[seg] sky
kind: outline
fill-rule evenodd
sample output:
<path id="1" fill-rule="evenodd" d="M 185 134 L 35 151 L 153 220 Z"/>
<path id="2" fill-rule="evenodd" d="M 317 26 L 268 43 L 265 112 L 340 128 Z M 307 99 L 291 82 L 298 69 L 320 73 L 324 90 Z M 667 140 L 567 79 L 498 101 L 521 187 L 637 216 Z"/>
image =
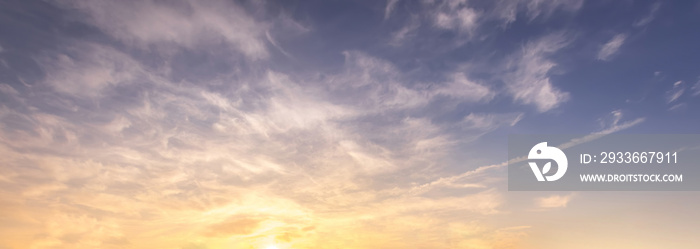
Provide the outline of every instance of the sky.
<path id="1" fill-rule="evenodd" d="M 309 1 L 189 1 L 5 0 L 0 2 L 0 235 L 0 248 L 165 248 L 186 249 L 261 248 L 296 249 L 319 248 L 540 248 L 696 248 L 700 241 L 700 195 L 696 192 L 508 192 L 507 187 L 507 134 L 589 134 L 593 133 L 700 134 L 700 1 L 469 0 Z"/>

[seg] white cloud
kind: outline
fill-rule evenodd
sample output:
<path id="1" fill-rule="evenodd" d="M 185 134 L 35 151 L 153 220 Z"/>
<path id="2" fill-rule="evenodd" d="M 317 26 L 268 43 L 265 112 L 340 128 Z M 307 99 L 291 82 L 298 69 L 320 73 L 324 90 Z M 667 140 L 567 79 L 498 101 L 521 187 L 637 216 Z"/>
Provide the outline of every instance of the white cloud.
<path id="1" fill-rule="evenodd" d="M 61 53 L 50 56 L 43 56 L 38 58 L 39 63 L 46 72 L 45 82 L 55 88 L 57 91 L 83 97 L 95 97 L 106 87 L 124 84 L 133 84 L 139 77 L 143 77 L 144 73 L 139 64 L 128 56 L 111 48 L 95 44 L 85 43 L 79 45 L 68 49 L 66 53 Z"/>
<path id="2" fill-rule="evenodd" d="M 446 30 L 456 32 L 459 36 L 457 45 L 465 44 L 466 40 L 474 37 L 481 24 L 493 21 L 501 22 L 507 25 L 515 21 L 518 16 L 526 16 L 531 21 L 539 17 L 547 18 L 557 11 L 574 12 L 578 11 L 583 4 L 583 0 L 506 0 L 492 1 L 494 4 L 483 6 L 477 5 L 465 0 L 426 0 L 422 1 L 424 9 L 419 15 L 432 23 L 434 27 L 440 30 Z M 396 40 L 404 36 L 415 25 L 403 26 L 399 31 L 394 32 L 394 38 L 393 43 L 397 44 Z M 395 1 L 389 1 L 385 10 L 385 18 L 389 16 L 394 7 Z"/>
<path id="3" fill-rule="evenodd" d="M 640 27 L 645 26 L 652 22 L 656 16 L 657 13 L 661 6 L 661 5 L 660 1 L 651 5 L 649 14 L 635 22 L 634 26 Z"/>
<path id="4" fill-rule="evenodd" d="M 398 0 L 387 0 L 387 3 L 385 9 L 384 19 L 389 19 L 395 8 L 397 3 L 400 1 Z"/>
<path id="5" fill-rule="evenodd" d="M 450 77 L 451 81 L 442 84 L 432 91 L 429 95 L 440 95 L 449 96 L 464 101 L 472 102 L 487 101 L 493 98 L 495 94 L 491 89 L 486 86 L 476 83 L 470 80 L 462 73 L 455 73 Z"/>
<path id="6" fill-rule="evenodd" d="M 345 73 L 336 76 L 332 81 L 337 95 L 344 95 L 351 104 L 358 104 L 364 107 L 364 111 L 381 111 L 389 109 L 406 109 L 423 107 L 439 96 L 445 96 L 461 102 L 489 102 L 495 94 L 489 87 L 470 81 L 463 73 L 454 73 L 447 76 L 448 81 L 427 84 L 418 84 L 414 87 L 407 87 L 403 81 L 410 81 L 402 77 L 398 69 L 392 64 L 384 60 L 369 56 L 360 52 L 350 51 L 345 53 Z M 359 99 L 355 96 L 363 96 Z"/>
<path id="7" fill-rule="evenodd" d="M 478 224 L 463 224 L 453 213 L 468 213 L 470 219 L 500 214 L 505 198 L 484 175 L 499 165 L 482 167 L 454 177 L 441 178 L 413 192 L 414 183 L 427 181 L 442 173 L 445 157 L 455 146 L 499 127 L 513 126 L 522 119 L 523 113 L 472 113 L 448 125 L 431 119 L 455 109 L 458 104 L 480 105 L 494 100 L 495 90 L 463 72 L 447 72 L 434 82 L 416 82 L 388 61 L 359 52 L 347 52 L 345 64 L 338 73 L 307 75 L 255 67 L 253 72 L 224 72 L 215 79 L 169 79 L 171 58 L 163 58 L 164 68 L 152 68 L 125 52 L 138 48 L 159 50 L 180 47 L 202 50 L 213 42 L 222 42 L 253 60 L 267 57 L 265 40 L 285 53 L 273 30 L 267 29 L 235 6 L 219 2 L 130 2 L 122 4 L 84 1 L 70 3 L 87 13 L 98 28 L 130 47 L 120 50 L 87 42 L 75 42 L 76 49 L 50 51 L 37 60 L 48 76 L 28 90 L 0 84 L 0 91 L 27 102 L 28 112 L 0 106 L 0 155 L 0 181 L 6 186 L 0 192 L 11 204 L 16 199 L 27 200 L 28 205 L 2 206 L 20 219 L 41 219 L 50 227 L 30 228 L 33 233 L 47 235 L 23 247 L 42 246 L 84 248 L 104 247 L 110 241 L 168 247 L 189 243 L 201 231 L 230 238 L 232 218 L 244 216 L 266 217 L 243 229 L 249 235 L 226 241 L 228 246 L 247 248 L 269 234 L 303 233 L 307 242 L 316 239 L 338 244 L 329 247 L 355 246 L 343 244 L 349 233 L 388 234 L 380 238 L 404 237 L 424 228 L 430 248 L 446 248 L 473 243 L 493 247 L 519 228 L 480 228 Z M 534 104 L 542 111 L 551 109 L 568 96 L 550 85 L 547 74 L 554 64 L 544 57 L 565 45 L 550 41 L 530 44 L 512 60 L 510 88 L 528 91 L 542 87 L 545 92 L 513 97 L 524 103 Z M 479 19 L 463 2 L 450 2 L 446 26 L 462 31 L 470 31 Z M 471 189 L 467 192 L 454 192 L 447 196 L 431 196 L 422 190 L 433 186 Z M 496 233 L 492 239 L 489 234 L 441 240 L 445 233 L 463 236 L 463 227 L 474 233 Z M 164 232 L 169 241 L 142 235 L 167 227 L 178 227 Z M 61 205 L 46 205 L 57 196 L 62 200 Z M 437 102 L 442 110 L 429 109 Z"/>
<path id="8" fill-rule="evenodd" d="M 558 106 L 569 99 L 569 94 L 558 89 L 550 82 L 549 71 L 557 65 L 546 57 L 564 47 L 568 44 L 568 40 L 562 34 L 553 34 L 527 44 L 523 48 L 521 52 L 510 57 L 507 61 L 505 68 L 505 74 L 503 79 L 506 84 L 506 90 L 513 97 L 515 101 L 524 104 L 534 104 L 539 112 L 546 112 Z"/>
<path id="9" fill-rule="evenodd" d="M 619 121 L 622 114 L 620 111 L 614 111 L 611 113 L 613 117 L 612 123 L 608 126 L 601 130 L 582 137 L 573 139 L 558 146 L 557 147 L 561 149 L 564 149 L 576 146 L 580 144 L 586 143 L 616 132 L 627 129 L 631 127 L 635 126 L 645 121 L 645 118 L 639 118 L 629 121 L 617 124 Z"/>
<path id="10" fill-rule="evenodd" d="M 285 49 L 281 47 L 275 39 L 270 35 L 269 31 L 264 33 L 268 41 L 283 54 L 288 57 L 292 57 Z"/>
<path id="11" fill-rule="evenodd" d="M 548 17 L 555 12 L 559 10 L 569 12 L 574 12 L 580 9 L 583 3 L 583 0 L 566 0 L 562 1 L 554 0 L 501 0 L 496 2 L 495 7 L 490 11 L 486 13 L 490 18 L 500 20 L 507 24 L 515 21 L 519 12 L 524 12 L 529 19 L 533 20 L 538 17 Z"/>
<path id="12" fill-rule="evenodd" d="M 537 204 L 540 208 L 557 208 L 566 207 L 571 200 L 573 198 L 574 194 L 571 194 L 567 195 L 553 195 L 546 197 L 537 198 L 536 200 Z"/>
<path id="13" fill-rule="evenodd" d="M 424 184 L 419 185 L 412 188 L 409 193 L 415 195 L 422 194 L 434 188 L 442 187 L 461 188 L 483 188 L 486 186 L 480 181 L 483 181 L 485 175 L 491 170 L 501 168 L 508 165 L 509 161 L 508 161 L 497 164 L 477 167 L 476 169 L 470 170 L 460 174 L 446 177 L 441 177 Z M 466 180 L 466 184 L 462 182 Z"/>
<path id="14" fill-rule="evenodd" d="M 148 49 L 150 45 L 156 45 L 167 46 L 172 44 L 192 49 L 202 46 L 215 45 L 222 41 L 249 58 L 258 59 L 268 57 L 268 52 L 264 43 L 266 25 L 257 22 L 239 7 L 233 4 L 222 1 L 179 1 L 166 3 L 157 1 L 121 1 L 117 2 L 80 0 L 82 1 L 61 1 L 64 5 L 76 8 L 88 14 L 90 18 L 88 22 L 100 28 L 105 32 L 126 43 L 134 45 L 143 49 Z"/>
<path id="15" fill-rule="evenodd" d="M 684 110 L 684 109 L 687 105 L 684 103 L 678 103 L 680 104 L 676 104 L 668 108 L 670 109 L 667 110 L 672 111 L 680 111 Z"/>
<path id="16" fill-rule="evenodd" d="M 460 34 L 472 35 L 477 28 L 482 14 L 474 8 L 470 7 L 467 1 L 461 0 L 456 0 L 452 1 L 422 1 L 426 8 L 425 14 L 426 18 L 430 20 L 437 29 L 448 30 L 456 32 Z"/>
<path id="17" fill-rule="evenodd" d="M 584 0 L 531 0 L 522 2 L 527 6 L 528 14 L 532 20 L 533 19 L 541 15 L 548 16 L 552 14 L 556 10 L 560 9 L 566 11 L 574 12 L 581 8 L 583 4 Z"/>
<path id="18" fill-rule="evenodd" d="M 619 110 L 614 110 L 610 112 L 607 116 L 602 118 L 598 120 L 602 129 L 608 129 L 606 128 L 617 126 L 619 122 L 622 118 L 623 114 L 622 110 L 617 109 Z"/>
<path id="19" fill-rule="evenodd" d="M 671 89 L 666 92 L 666 99 L 668 104 L 672 103 L 676 101 L 682 96 L 685 91 L 685 87 L 683 81 L 678 81 L 673 84 L 673 85 Z"/>
<path id="20" fill-rule="evenodd" d="M 695 83 L 695 84 L 691 89 L 693 92 L 693 96 L 699 96 L 700 94 L 700 79 L 699 81 Z"/>
<path id="21" fill-rule="evenodd" d="M 503 114 L 493 113 L 470 113 L 469 115 L 465 116 L 459 125 L 466 129 L 475 129 L 479 130 L 490 131 L 499 128 L 503 126 L 513 126 L 519 122 L 525 114 L 521 113 L 507 113 Z"/>
<path id="22" fill-rule="evenodd" d="M 420 23 L 417 17 L 413 16 L 414 17 L 411 17 L 407 24 L 400 29 L 396 31 L 391 34 L 391 39 L 389 42 L 390 45 L 395 46 L 400 46 L 406 39 L 410 37 L 414 37 L 413 33 L 420 27 Z"/>
<path id="23" fill-rule="evenodd" d="M 440 11 L 436 13 L 434 19 L 435 25 L 439 28 L 449 30 L 455 30 L 467 33 L 470 33 L 476 29 L 478 20 L 480 15 L 476 10 L 470 8 L 464 7 L 456 10 L 444 11 Z"/>
<path id="24" fill-rule="evenodd" d="M 0 83 L 0 92 L 10 96 L 18 96 L 19 94 L 19 93 L 16 89 L 9 85 L 8 84 Z"/>
<path id="25" fill-rule="evenodd" d="M 334 89 L 340 100 L 344 100 L 346 104 L 363 106 L 366 111 L 379 111 L 389 109 L 398 109 L 413 108 L 425 105 L 429 100 L 428 93 L 406 87 L 401 83 L 398 69 L 392 64 L 386 61 L 372 57 L 360 52 L 352 51 L 344 52 L 345 58 L 345 71 L 341 74 L 335 75 L 332 81 Z"/>
<path id="26" fill-rule="evenodd" d="M 410 84 L 391 63 L 358 52 L 348 52 L 344 71 L 327 77 L 319 84 L 306 84 L 318 79 L 298 78 L 268 69 L 261 75 L 233 75 L 216 81 L 242 81 L 226 92 L 207 89 L 208 82 L 171 81 L 157 69 L 146 68 L 127 54 L 109 47 L 82 42 L 75 45 L 83 50 L 62 52 L 50 51 L 40 62 L 48 74 L 44 82 L 61 95 L 50 94 L 37 97 L 12 90 L 9 86 L 0 89 L 39 107 L 53 100 L 62 104 L 53 106 L 62 115 L 50 114 L 38 107 L 26 114 L 4 108 L 2 112 L 27 120 L 26 131 L 0 129 L 0 140 L 15 147 L 0 146 L 3 165 L 16 165 L 30 161 L 42 169 L 38 171 L 21 167 L 4 168 L 2 181 L 13 182 L 33 174 L 42 184 L 12 185 L 12 189 L 26 198 L 40 199 L 59 193 L 77 206 L 88 207 L 99 217 L 114 219 L 115 227 L 124 222 L 121 216 L 138 217 L 144 229 L 157 227 L 160 213 L 145 217 L 139 215 L 158 210 L 182 217 L 181 222 L 200 228 L 233 215 L 266 206 L 265 214 L 304 219 L 307 224 L 323 215 L 309 211 L 310 207 L 323 209 L 346 205 L 348 215 L 381 215 L 389 218 L 397 214 L 390 211 L 375 214 L 363 201 L 379 200 L 377 207 L 406 213 L 462 210 L 481 215 L 496 214 L 502 202 L 500 194 L 492 190 L 448 198 L 418 197 L 408 194 L 408 180 L 426 177 L 416 172 L 432 167 L 456 141 L 445 126 L 432 123 L 429 117 L 407 117 L 402 111 L 422 107 L 438 98 L 458 102 L 478 103 L 492 100 L 494 93 L 489 88 L 471 80 L 463 73 L 447 74 L 444 82 Z M 483 113 L 471 115 L 465 119 L 469 129 L 487 130 L 499 125 L 512 125 L 520 116 Z M 138 241 L 138 233 L 114 227 L 115 234 L 86 233 L 86 237 L 97 241 L 122 236 Z M 374 189 L 369 180 L 397 172 L 396 187 L 390 190 Z M 127 90 L 131 92 L 116 98 L 105 89 Z M 48 238 L 58 246 L 65 245 L 59 233 Z M 374 112 L 381 113 L 379 120 L 369 120 L 364 117 Z M 342 102 L 338 89 L 344 94 L 355 93 Z M 72 187 L 73 182 L 81 182 L 81 188 Z M 61 213 L 74 206 L 54 210 Z M 50 222 L 60 222 L 54 217 L 47 217 Z M 276 197 L 280 193 L 290 197 Z"/>
<path id="27" fill-rule="evenodd" d="M 626 40 L 627 36 L 626 34 L 616 34 L 612 39 L 602 46 L 598 53 L 597 57 L 599 60 L 603 60 L 605 61 L 609 60 L 618 52 L 620 48 Z"/>

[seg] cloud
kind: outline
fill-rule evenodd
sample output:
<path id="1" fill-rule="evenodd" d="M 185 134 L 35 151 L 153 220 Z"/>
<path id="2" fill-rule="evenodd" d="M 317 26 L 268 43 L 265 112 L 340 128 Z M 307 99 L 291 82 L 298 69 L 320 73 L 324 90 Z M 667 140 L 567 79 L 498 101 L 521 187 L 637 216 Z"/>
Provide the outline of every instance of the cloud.
<path id="1" fill-rule="evenodd" d="M 558 89 L 550 82 L 549 71 L 557 65 L 546 57 L 556 52 L 567 45 L 569 41 L 563 34 L 552 34 L 526 44 L 520 53 L 517 53 L 508 58 L 505 66 L 503 80 L 506 84 L 506 91 L 513 97 L 516 102 L 535 105 L 538 111 L 545 112 L 557 107 L 562 103 L 569 99 L 569 94 Z"/>
<path id="2" fill-rule="evenodd" d="M 1 92 L 9 96 L 11 96 L 15 97 L 20 95 L 20 94 L 16 89 L 11 86 L 7 84 L 0 84 L 0 92 Z"/>
<path id="3" fill-rule="evenodd" d="M 430 3 L 437 2 L 438 9 L 440 10 L 436 12 L 436 22 L 439 27 L 456 29 L 460 29 L 466 31 L 473 31 L 478 24 L 479 19 L 498 20 L 507 24 L 515 21 L 519 13 L 523 13 L 531 21 L 539 17 L 547 18 L 557 11 L 574 12 L 578 11 L 583 4 L 583 0 L 567 0 L 563 1 L 553 0 L 522 0 L 510 1 L 506 0 L 496 1 L 484 8 L 480 6 L 479 11 L 467 1 L 459 0 L 457 1 L 425 1 Z"/>
<path id="4" fill-rule="evenodd" d="M 680 104 L 676 104 L 668 108 L 670 109 L 667 110 L 672 111 L 679 111 L 684 110 L 684 109 L 687 105 L 684 103 L 678 103 Z"/>
<path id="5" fill-rule="evenodd" d="M 387 3 L 385 8 L 384 19 L 389 19 L 389 18 L 393 12 L 396 7 L 396 6 L 399 1 L 400 0 L 387 0 Z"/>
<path id="6" fill-rule="evenodd" d="M 143 72 L 139 63 L 127 56 L 111 48 L 95 44 L 84 43 L 79 46 L 69 48 L 66 53 L 60 53 L 49 56 L 43 56 L 38 59 L 39 63 L 43 68 L 46 73 L 45 81 L 58 91 L 77 96 L 90 97 L 94 97 L 100 94 L 103 89 L 118 85 L 131 84 L 144 76 Z"/>
<path id="7" fill-rule="evenodd" d="M 0 192 L 11 199 L 38 200 L 35 207 L 6 206 L 11 213 L 40 212 L 45 223 L 65 224 L 66 229 L 39 227 L 27 228 L 40 234 L 52 228 L 58 231 L 45 238 L 24 242 L 25 247 L 44 246 L 91 248 L 126 242 L 133 246 L 148 242 L 173 248 L 193 242 L 183 234 L 198 234 L 206 237 L 210 247 L 230 235 L 242 236 L 235 246 L 244 247 L 260 245 L 268 234 L 288 234 L 289 243 L 314 240 L 315 233 L 306 234 L 300 227 L 314 226 L 326 234 L 349 221 L 325 216 L 330 210 L 342 217 L 369 217 L 360 228 L 369 231 L 386 220 L 428 212 L 437 220 L 448 220 L 443 213 L 463 211 L 482 216 L 499 214 L 503 200 L 500 193 L 482 185 L 479 193 L 465 193 L 451 197 L 419 196 L 410 194 L 411 182 L 428 177 L 422 173 L 444 165 L 437 163 L 460 137 L 466 139 L 518 122 L 520 113 L 475 113 L 451 123 L 439 124 L 431 119 L 441 113 L 422 110 L 437 101 L 459 104 L 481 104 L 490 102 L 496 94 L 492 89 L 460 72 L 449 72 L 432 82 L 419 82 L 406 77 L 393 63 L 359 52 L 347 52 L 345 64 L 339 72 L 320 77 L 284 73 L 269 69 L 243 74 L 236 72 L 194 82 L 172 78 L 166 69 L 148 66 L 136 57 L 110 46 L 77 40 L 71 47 L 47 51 L 37 60 L 47 76 L 34 87 L 20 91 L 6 84 L 0 85 L 1 93 L 26 103 L 28 111 L 16 110 L 3 105 L 1 110 L 0 151 L 3 155 L 0 182 L 11 185 Z M 156 229 L 172 236 L 150 240 L 142 234 Z M 74 215 L 92 217 L 83 223 L 60 215 Z M 59 196 L 66 202 L 55 207 L 50 196 Z M 385 177 L 395 178 L 390 186 L 381 185 Z M 228 82 L 227 88 L 213 89 L 217 82 Z M 137 220 L 138 228 L 132 228 L 129 221 Z M 409 231 L 397 229 L 394 234 L 403 234 Z M 345 234 L 336 234 L 339 242 Z M 21 214 L 16 222 L 24 222 Z"/>
<path id="8" fill-rule="evenodd" d="M 144 49 L 148 49 L 153 45 L 163 46 L 174 45 L 190 49 L 195 49 L 201 46 L 213 46 L 222 42 L 251 59 L 261 59 L 268 57 L 268 51 L 265 45 L 265 32 L 267 28 L 266 24 L 257 22 L 238 6 L 224 1 L 178 1 L 167 3 L 156 1 L 120 1 L 119 3 L 106 1 L 61 1 L 62 5 L 82 11 L 89 16 L 88 22 L 125 43 Z"/>
<path id="9" fill-rule="evenodd" d="M 499 169 L 514 163 L 525 161 L 527 159 L 524 155 L 523 157 L 512 158 L 507 161 L 496 164 L 481 166 L 457 175 L 446 177 L 442 177 L 432 181 L 412 188 L 411 193 L 417 194 L 424 193 L 434 188 L 441 187 L 478 188 L 482 188 L 484 185 L 478 181 L 483 178 L 490 171 Z M 575 138 L 556 146 L 561 149 L 565 149 L 589 142 L 607 135 L 630 128 L 643 122 L 645 118 L 639 118 L 619 124 L 622 114 L 621 110 L 615 110 L 610 114 L 613 116 L 612 123 L 598 131 L 594 132 L 582 137 Z M 520 118 L 514 119 L 519 120 Z"/>
<path id="10" fill-rule="evenodd" d="M 529 19 L 531 21 L 538 17 L 542 17 L 546 18 L 553 14 L 555 11 L 575 12 L 579 10 L 583 4 L 583 0 L 569 0 L 565 1 L 547 0 L 518 0 L 514 1 L 504 0 L 496 1 L 494 7 L 487 15 L 491 18 L 502 21 L 506 24 L 514 22 L 520 12 L 524 13 Z"/>
<path id="11" fill-rule="evenodd" d="M 476 29 L 479 16 L 479 13 L 473 9 L 464 7 L 450 12 L 444 11 L 439 12 L 435 14 L 434 21 L 435 25 L 439 28 L 449 30 L 457 30 L 463 32 L 469 33 Z"/>
<path id="12" fill-rule="evenodd" d="M 392 63 L 355 51 L 345 51 L 345 72 L 332 78 L 333 94 L 337 96 L 339 100 L 345 103 L 364 107 L 364 111 L 377 111 L 418 108 L 425 106 L 439 97 L 447 97 L 460 102 L 489 102 L 496 94 L 488 87 L 470 80 L 462 73 L 453 73 L 446 76 L 444 82 L 413 82 L 415 87 L 406 86 L 410 80 L 402 77 L 400 72 Z M 362 95 L 361 99 L 355 98 Z"/>
<path id="13" fill-rule="evenodd" d="M 489 87 L 476 83 L 470 80 L 462 73 L 456 73 L 451 75 L 449 81 L 438 86 L 428 95 L 432 96 L 439 95 L 452 97 L 464 101 L 475 102 L 491 100 L 495 94 Z"/>
<path id="14" fill-rule="evenodd" d="M 626 34 L 616 34 L 612 39 L 602 46 L 598 53 L 597 58 L 600 60 L 606 61 L 612 59 L 613 55 L 615 55 L 626 40 L 627 36 Z"/>
<path id="15" fill-rule="evenodd" d="M 207 247 L 205 243 L 201 243 L 201 242 L 199 243 L 189 243 L 186 245 L 179 248 L 184 249 L 206 249 L 210 247 Z"/>
<path id="16" fill-rule="evenodd" d="M 24 85 L 0 84 L 0 94 L 22 106 L 0 103 L 0 207 L 3 221 L 0 232 L 6 233 L 20 226 L 37 237 L 17 242 L 17 248 L 48 247 L 92 248 L 148 245 L 159 248 L 255 248 L 277 243 L 296 248 L 331 247 L 446 248 L 463 247 L 514 248 L 528 227 L 520 224 L 488 224 L 489 219 L 502 219 L 508 199 L 498 187 L 499 175 L 492 172 L 506 163 L 477 167 L 483 156 L 452 162 L 461 147 L 488 133 L 515 126 L 527 114 L 503 109 L 495 100 L 502 91 L 513 96 L 515 102 L 534 105 L 540 111 L 551 110 L 567 99 L 569 95 L 553 86 L 548 75 L 556 63 L 547 58 L 569 44 L 564 36 L 552 35 L 526 44 L 522 50 L 507 58 L 503 71 L 505 90 L 468 70 L 446 68 L 422 78 L 385 54 L 351 50 L 343 53 L 344 61 L 327 70 L 298 63 L 289 68 L 268 59 L 274 50 L 287 55 L 301 56 L 274 26 L 286 19 L 294 32 L 308 32 L 313 29 L 300 26 L 290 17 L 259 18 L 260 12 L 245 12 L 241 6 L 221 1 L 193 2 L 166 2 L 158 1 L 113 3 L 80 1 L 63 3 L 64 10 L 81 12 L 72 18 L 99 29 L 100 40 L 66 39 L 59 46 L 44 49 L 33 57 L 46 77 Z M 455 1 L 441 3 L 439 12 L 430 11 L 414 25 L 395 35 L 400 42 L 418 32 L 420 21 L 428 20 L 436 29 L 467 33 L 478 29 L 479 22 L 488 18 L 489 11 Z M 200 55 L 204 61 L 231 60 L 240 64 L 210 67 L 206 77 L 181 77 L 195 70 L 175 64 L 198 64 Z M 523 4 L 518 11 L 531 11 L 533 16 L 544 16 L 554 10 L 575 9 L 558 3 L 541 2 L 528 10 Z M 388 18 L 393 12 L 388 4 L 385 13 Z M 626 127 L 619 118 L 613 126 Z M 419 233 L 421 238 L 403 240 Z"/>
<path id="17" fill-rule="evenodd" d="M 541 208 L 559 208 L 566 207 L 571 200 L 573 198 L 574 194 L 571 194 L 567 195 L 549 195 L 551 196 L 537 198 L 536 201 L 537 205 Z"/>
<path id="18" fill-rule="evenodd" d="M 682 96 L 685 91 L 685 87 L 683 81 L 678 81 L 673 84 L 673 85 L 671 89 L 666 92 L 666 100 L 668 104 L 670 104 L 676 101 Z"/>
<path id="19" fill-rule="evenodd" d="M 275 39 L 271 36 L 269 32 L 266 32 L 265 34 L 268 41 L 276 48 L 282 53 L 286 56 L 288 57 L 292 57 L 286 50 L 281 47 Z"/>
<path id="20" fill-rule="evenodd" d="M 504 126 L 513 126 L 519 122 L 523 118 L 524 114 L 522 113 L 507 113 L 503 114 L 491 113 L 471 113 L 463 118 L 459 125 L 466 129 L 486 130 L 490 131 L 498 128 Z"/>
<path id="21" fill-rule="evenodd" d="M 481 16 L 480 12 L 470 6 L 467 1 L 460 0 L 456 1 L 423 2 L 428 5 L 426 13 L 431 20 L 435 27 L 439 29 L 453 31 L 461 34 L 472 35 L 479 25 L 479 20 Z"/>
<path id="22" fill-rule="evenodd" d="M 569 148 L 574 146 L 592 141 L 605 136 L 619 131 L 624 130 L 637 125 L 645 121 L 645 118 L 637 118 L 633 120 L 619 123 L 623 114 L 620 110 L 616 110 L 611 112 L 610 117 L 605 121 L 600 121 L 604 126 L 602 130 L 592 133 L 583 137 L 573 139 L 569 141 L 559 145 L 558 148 L 563 149 Z"/>
<path id="23" fill-rule="evenodd" d="M 212 225 L 209 227 L 206 233 L 207 236 L 223 236 L 228 237 L 238 235 L 247 235 L 253 232 L 260 224 L 264 220 L 250 218 L 245 216 L 243 217 L 235 218 L 231 218 L 230 220 Z"/>
<path id="24" fill-rule="evenodd" d="M 392 33 L 390 39 L 389 44 L 393 46 L 398 46 L 402 45 L 404 41 L 408 38 L 416 36 L 414 34 L 420 26 L 420 22 L 418 18 L 414 16 L 412 16 L 406 25 L 400 29 Z"/>
<path id="25" fill-rule="evenodd" d="M 523 0 L 509 1 L 505 0 L 491 1 L 486 4 L 476 3 L 472 1 L 458 0 L 447 1 L 437 0 L 421 1 L 420 11 L 410 14 L 410 21 L 392 33 L 390 44 L 396 46 L 400 45 L 410 34 L 421 32 L 431 32 L 424 29 L 419 29 L 421 23 L 430 23 L 433 31 L 442 32 L 446 31 L 455 35 L 452 46 L 460 47 L 477 37 L 482 39 L 493 34 L 480 31 L 480 27 L 485 27 L 494 23 L 501 23 L 504 29 L 519 17 L 527 17 L 529 22 L 539 17 L 546 19 L 558 11 L 570 13 L 578 11 L 583 4 L 583 0 L 567 0 L 563 1 L 553 0 Z M 392 0 L 387 2 L 385 10 L 385 20 L 389 17 L 394 10 L 397 2 Z M 435 32 L 426 34 L 420 38 L 436 36 Z M 482 31 L 490 32 L 494 30 L 490 28 Z"/>
<path id="26" fill-rule="evenodd" d="M 486 186 L 478 180 L 481 179 L 491 170 L 501 168 L 508 165 L 508 163 L 512 163 L 512 161 L 503 162 L 503 163 L 477 167 L 477 168 L 454 176 L 442 177 L 424 184 L 419 185 L 412 188 L 409 193 L 415 195 L 423 194 L 433 189 L 446 187 L 453 188 L 483 188 Z"/>
<path id="27" fill-rule="evenodd" d="M 655 18 L 657 13 L 661 6 L 661 2 L 657 2 L 652 4 L 650 8 L 650 12 L 645 16 L 634 23 L 634 26 L 639 27 L 645 26 L 652 22 Z"/>
<path id="28" fill-rule="evenodd" d="M 690 89 L 693 91 L 692 95 L 695 96 L 696 96 L 700 95 L 700 79 L 699 81 L 695 83 L 695 85 Z"/>
<path id="29" fill-rule="evenodd" d="M 606 129 L 608 128 L 617 126 L 619 122 L 622 119 L 623 115 L 623 111 L 619 109 L 611 111 L 607 116 L 606 116 L 598 120 L 600 124 L 601 129 Z"/>
<path id="30" fill-rule="evenodd" d="M 583 0 L 566 0 L 562 1 L 552 0 L 545 1 L 535 0 L 525 1 L 522 3 L 527 6 L 528 14 L 532 20 L 533 19 L 541 15 L 549 16 L 555 11 L 559 9 L 565 11 L 574 12 L 581 8 L 583 4 Z"/>

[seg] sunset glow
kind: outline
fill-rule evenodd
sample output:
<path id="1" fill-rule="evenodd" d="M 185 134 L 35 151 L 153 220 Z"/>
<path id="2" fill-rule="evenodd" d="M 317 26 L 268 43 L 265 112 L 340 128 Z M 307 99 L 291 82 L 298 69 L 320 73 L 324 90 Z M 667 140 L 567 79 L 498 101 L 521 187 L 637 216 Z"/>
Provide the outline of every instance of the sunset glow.
<path id="1" fill-rule="evenodd" d="M 700 244 L 698 192 L 508 191 L 508 134 L 577 134 L 573 141 L 582 144 L 589 140 L 577 138 L 622 133 L 700 134 L 700 35 L 700 5 L 693 1 L 593 1 L 573 0 L 463 1 L 335 1 L 211 0 L 198 1 L 6 0 L 0 7 L 0 249 L 86 248 L 261 249 L 468 248 L 472 249 L 695 248 Z M 691 154 L 699 148 L 681 148 Z"/>

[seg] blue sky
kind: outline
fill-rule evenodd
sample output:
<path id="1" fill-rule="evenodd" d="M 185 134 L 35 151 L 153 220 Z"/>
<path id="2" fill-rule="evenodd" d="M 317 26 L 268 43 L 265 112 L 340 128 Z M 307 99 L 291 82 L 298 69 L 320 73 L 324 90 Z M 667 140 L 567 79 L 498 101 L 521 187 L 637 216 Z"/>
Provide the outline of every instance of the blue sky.
<path id="1" fill-rule="evenodd" d="M 656 248 L 661 247 L 690 248 L 700 242 L 688 237 L 700 218 L 692 213 L 700 206 L 696 193 L 638 193 L 506 192 L 507 134 L 522 133 L 588 134 L 593 133 L 699 133 L 700 114 L 700 1 L 585 1 L 581 0 L 417 1 L 111 1 L 63 0 L 29 1 L 10 0 L 0 3 L 0 173 L 0 231 L 18 239 L 0 238 L 0 248 L 217 248 L 475 248 Z M 560 239 L 546 240 L 552 233 Z"/>

